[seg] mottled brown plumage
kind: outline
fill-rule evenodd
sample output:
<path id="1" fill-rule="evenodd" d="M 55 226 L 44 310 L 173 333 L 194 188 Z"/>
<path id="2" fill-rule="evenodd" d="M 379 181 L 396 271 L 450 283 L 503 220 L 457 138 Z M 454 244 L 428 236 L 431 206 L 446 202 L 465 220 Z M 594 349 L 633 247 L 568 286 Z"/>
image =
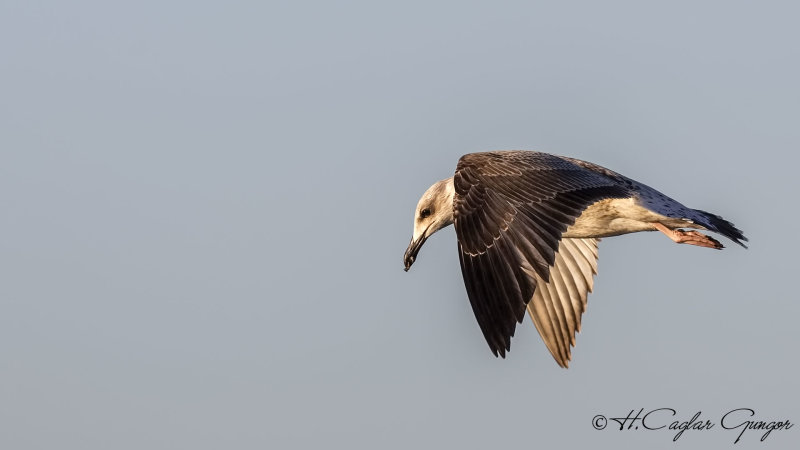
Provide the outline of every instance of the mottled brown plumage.
<path id="1" fill-rule="evenodd" d="M 596 270 L 597 238 L 645 230 L 662 230 L 675 241 L 721 248 L 716 240 L 696 232 L 678 232 L 677 227 L 701 228 L 718 232 L 740 244 L 747 239 L 733 225 L 718 216 L 689 208 L 649 187 L 592 163 L 537 152 L 512 151 L 468 154 L 460 158 L 453 178 L 437 182 L 424 194 L 417 207 L 413 237 L 405 256 L 406 271 L 413 264 L 420 247 L 431 234 L 453 222 L 456 231 L 461 267 L 467 293 L 478 323 L 494 355 L 506 356 L 517 323 L 521 322 L 527 310 L 544 341 L 558 363 L 566 368 L 570 353 Z"/>

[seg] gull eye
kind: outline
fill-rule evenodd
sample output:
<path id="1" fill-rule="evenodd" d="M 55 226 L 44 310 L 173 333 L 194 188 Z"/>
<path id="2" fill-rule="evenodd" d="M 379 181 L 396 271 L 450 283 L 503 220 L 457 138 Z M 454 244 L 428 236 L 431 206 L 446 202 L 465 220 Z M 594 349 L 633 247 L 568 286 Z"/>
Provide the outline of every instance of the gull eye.
<path id="1" fill-rule="evenodd" d="M 425 208 L 420 211 L 420 218 L 423 219 L 427 217 L 431 214 L 431 212 L 429 208 Z"/>

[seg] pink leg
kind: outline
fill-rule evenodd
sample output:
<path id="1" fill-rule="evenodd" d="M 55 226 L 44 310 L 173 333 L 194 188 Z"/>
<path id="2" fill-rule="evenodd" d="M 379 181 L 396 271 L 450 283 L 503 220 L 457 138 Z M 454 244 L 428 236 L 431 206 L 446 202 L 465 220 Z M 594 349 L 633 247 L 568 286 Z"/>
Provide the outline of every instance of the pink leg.
<path id="1" fill-rule="evenodd" d="M 666 235 L 672 240 L 677 243 L 684 243 L 704 247 L 718 249 L 722 249 L 723 246 L 720 242 L 713 238 L 696 231 L 687 231 L 679 229 L 673 230 L 658 222 L 654 222 L 653 225 L 656 230 L 660 231 Z"/>

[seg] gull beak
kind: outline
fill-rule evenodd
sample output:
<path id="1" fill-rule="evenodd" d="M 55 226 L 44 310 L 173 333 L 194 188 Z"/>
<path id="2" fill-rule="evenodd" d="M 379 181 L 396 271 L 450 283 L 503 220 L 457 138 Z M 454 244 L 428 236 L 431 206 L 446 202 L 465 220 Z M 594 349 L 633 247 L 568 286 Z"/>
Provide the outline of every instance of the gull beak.
<path id="1" fill-rule="evenodd" d="M 410 268 L 412 264 L 413 264 L 420 249 L 424 243 L 428 239 L 424 232 L 423 235 L 417 240 L 412 239 L 404 255 L 404 264 L 406 273 Z"/>

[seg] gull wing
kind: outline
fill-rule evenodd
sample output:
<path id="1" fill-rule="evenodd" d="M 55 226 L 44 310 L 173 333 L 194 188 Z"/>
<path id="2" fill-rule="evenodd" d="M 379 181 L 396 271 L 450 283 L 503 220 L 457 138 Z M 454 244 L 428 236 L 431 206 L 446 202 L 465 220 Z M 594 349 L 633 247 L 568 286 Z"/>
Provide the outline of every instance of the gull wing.
<path id="1" fill-rule="evenodd" d="M 510 151 L 467 154 L 460 159 L 454 177 L 454 225 L 458 239 L 459 256 L 466 290 L 477 321 L 490 348 L 495 355 L 506 356 L 517 323 L 522 321 L 529 303 L 541 282 L 550 283 L 550 270 L 556 262 L 562 235 L 588 205 L 603 199 L 628 197 L 628 191 L 612 179 L 559 157 L 543 153 Z"/>
<path id="2" fill-rule="evenodd" d="M 544 280 L 533 269 L 523 265 L 523 269 L 530 277 L 534 278 L 537 288 L 527 306 L 527 311 L 546 346 L 559 365 L 566 368 L 571 358 L 571 347 L 575 345 L 575 337 L 580 328 L 582 315 L 586 308 L 588 295 L 593 290 L 593 276 L 597 273 L 598 239 L 583 239 L 563 238 L 560 243 L 554 263 L 549 272 L 549 280 Z"/>

